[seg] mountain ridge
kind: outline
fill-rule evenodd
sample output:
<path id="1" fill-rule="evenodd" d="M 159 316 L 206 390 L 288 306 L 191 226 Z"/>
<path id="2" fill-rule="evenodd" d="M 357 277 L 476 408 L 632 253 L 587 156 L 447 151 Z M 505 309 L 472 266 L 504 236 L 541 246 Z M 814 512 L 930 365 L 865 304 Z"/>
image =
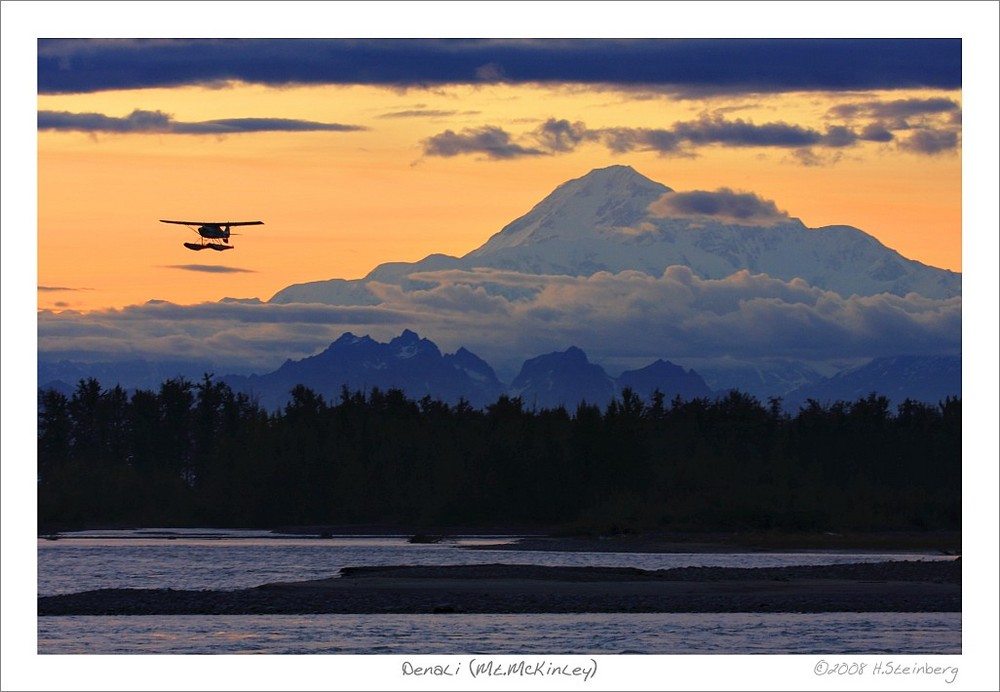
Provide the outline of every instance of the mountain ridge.
<path id="1" fill-rule="evenodd" d="M 297 360 L 289 359 L 273 372 L 250 375 L 224 375 L 215 379 L 252 398 L 269 410 L 278 410 L 291 401 L 293 388 L 302 384 L 332 402 L 344 392 L 398 389 L 415 401 L 427 397 L 453 405 L 462 400 L 478 409 L 491 405 L 501 396 L 518 397 L 529 409 L 564 407 L 571 412 L 582 403 L 605 407 L 627 387 L 649 404 L 657 391 L 665 401 L 718 397 L 735 388 L 712 389 L 698 372 L 662 359 L 612 378 L 599 364 L 590 362 L 584 350 L 574 346 L 526 359 L 516 377 L 508 385 L 501 382 L 490 364 L 464 347 L 445 355 L 434 342 L 408 329 L 385 343 L 347 331 L 320 353 Z M 961 398 L 961 358 L 957 356 L 897 356 L 877 358 L 788 392 L 768 395 L 740 389 L 764 402 L 772 395 L 782 399 L 789 412 L 813 399 L 825 404 L 835 401 L 853 401 L 876 391 L 897 405 L 906 399 L 936 404 L 948 397 Z M 63 380 L 44 381 L 44 366 L 39 362 L 39 389 L 54 389 L 70 396 L 74 388 Z M 95 378 L 107 387 L 110 369 L 96 368 Z M 147 385 L 115 383 L 123 386 L 150 389 Z M 170 370 L 148 364 L 161 374 Z M 198 383 L 204 373 L 188 378 Z M 168 377 L 188 376 L 181 372 Z M 62 361 L 63 373 L 69 365 Z"/>
<path id="2" fill-rule="evenodd" d="M 459 258 L 435 253 L 415 263 L 391 262 L 380 265 L 358 280 L 335 279 L 291 285 L 274 293 L 269 303 L 311 302 L 341 305 L 374 305 L 381 301 L 366 287 L 370 281 L 398 284 L 405 290 L 428 284 L 407 278 L 412 274 L 452 269 L 474 270 L 495 269 L 538 275 L 590 276 L 598 272 L 640 271 L 658 277 L 670 266 L 687 266 L 703 279 L 722 279 L 744 270 L 788 281 L 803 280 L 812 285 L 844 296 L 889 293 L 902 296 L 915 292 L 929 298 L 946 298 L 961 295 L 961 275 L 906 258 L 863 231 L 847 224 L 808 228 L 799 220 L 776 212 L 752 195 L 727 192 L 699 193 L 698 200 L 715 200 L 714 208 L 751 204 L 768 211 L 765 222 L 751 215 L 742 218 L 712 212 L 713 204 L 701 204 L 707 211 L 701 215 L 669 211 L 674 195 L 685 195 L 643 176 L 630 167 L 618 165 L 595 170 L 559 186 L 524 215 L 511 222 L 476 249 Z"/>

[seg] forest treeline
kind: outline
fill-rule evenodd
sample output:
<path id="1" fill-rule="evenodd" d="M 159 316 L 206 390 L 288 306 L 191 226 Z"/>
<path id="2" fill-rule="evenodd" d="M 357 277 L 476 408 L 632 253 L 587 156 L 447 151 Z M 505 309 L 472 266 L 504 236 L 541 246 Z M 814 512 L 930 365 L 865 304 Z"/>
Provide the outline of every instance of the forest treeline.
<path id="1" fill-rule="evenodd" d="M 69 397 L 53 389 L 39 392 L 38 463 L 38 518 L 40 531 L 99 525 L 251 527 L 368 523 L 414 526 L 542 526 L 607 532 L 655 529 L 688 530 L 829 530 L 958 529 L 961 521 L 961 400 L 949 398 L 934 406 L 907 400 L 892 412 L 887 399 L 874 393 L 856 401 L 824 405 L 811 400 L 794 415 L 783 412 L 779 399 L 763 402 L 737 391 L 717 398 L 667 401 L 657 392 L 648 403 L 627 388 L 605 408 L 583 404 L 574 409 L 528 410 L 520 399 L 504 396 L 483 409 L 429 399 L 410 400 L 399 390 L 343 391 L 335 403 L 300 385 L 282 411 L 271 413 L 207 374 L 202 381 L 166 380 L 157 391 L 105 389 L 94 379 L 82 380 Z"/>

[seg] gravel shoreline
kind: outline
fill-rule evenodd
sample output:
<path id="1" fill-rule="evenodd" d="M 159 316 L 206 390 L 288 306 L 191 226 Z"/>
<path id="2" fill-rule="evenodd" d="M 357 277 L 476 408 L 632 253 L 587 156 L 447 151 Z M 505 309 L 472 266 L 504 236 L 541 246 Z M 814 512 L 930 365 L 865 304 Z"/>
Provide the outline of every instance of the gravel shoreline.
<path id="1" fill-rule="evenodd" d="M 464 545 L 465 549 L 476 549 L 554 552 L 695 553 L 813 552 L 834 551 L 913 552 L 931 555 L 959 555 L 961 551 L 961 534 L 957 532 L 897 532 L 862 534 L 846 534 L 826 533 L 822 534 L 682 533 L 658 533 L 657 532 L 608 536 L 569 536 L 545 535 L 523 536 L 505 544 Z"/>
<path id="2" fill-rule="evenodd" d="M 660 570 L 589 567 L 547 567 L 532 565 L 482 565 L 369 567 L 343 568 L 340 577 L 312 581 L 279 583 L 238 590 L 109 589 L 37 598 L 39 616 L 95 615 L 375 613 L 578 613 L 585 612 L 662 613 L 723 612 L 961 612 L 961 561 L 956 559 L 766 568 L 691 567 Z"/>

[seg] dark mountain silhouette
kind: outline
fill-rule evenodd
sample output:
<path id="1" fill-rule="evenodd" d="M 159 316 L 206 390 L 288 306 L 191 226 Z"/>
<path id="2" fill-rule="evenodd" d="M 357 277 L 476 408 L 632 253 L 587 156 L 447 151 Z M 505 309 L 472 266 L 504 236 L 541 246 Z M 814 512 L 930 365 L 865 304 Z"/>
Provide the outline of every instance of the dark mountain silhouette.
<path id="1" fill-rule="evenodd" d="M 801 406 L 811 399 L 823 404 L 839 401 L 853 401 L 875 392 L 888 398 L 893 405 L 898 405 L 907 399 L 935 405 L 947 397 L 962 397 L 962 362 L 960 356 L 895 356 L 877 358 L 865 365 L 847 370 L 819 382 L 796 389 L 785 397 L 786 408 Z"/>
<path id="2" fill-rule="evenodd" d="M 571 347 L 565 351 L 546 354 L 525 361 L 519 373 L 512 382 L 509 391 L 510 395 L 520 397 L 527 408 L 553 408 L 564 406 L 571 411 L 582 402 L 604 406 L 617 395 L 616 382 L 600 366 L 589 362 L 585 353 L 577 347 Z"/>
<path id="3" fill-rule="evenodd" d="M 617 379 L 618 390 L 628 387 L 645 400 L 649 401 L 657 389 L 668 402 L 677 397 L 683 400 L 712 396 L 713 392 L 698 373 L 693 370 L 687 370 L 668 361 L 658 360 L 644 368 L 623 372 Z"/>
<path id="4" fill-rule="evenodd" d="M 489 363 L 463 347 L 452 354 L 442 354 L 437 344 L 407 329 L 386 344 L 347 332 L 319 354 L 299 360 L 288 360 L 272 373 L 248 375 L 224 375 L 216 379 L 251 397 L 267 410 L 278 410 L 291 400 L 291 391 L 302 384 L 332 403 L 338 400 L 345 387 L 350 392 L 398 389 L 413 401 L 426 397 L 452 404 L 462 400 L 479 409 L 494 403 L 502 394 L 519 398 L 528 409 L 565 407 L 572 413 L 583 401 L 603 408 L 628 387 L 648 403 L 658 390 L 668 403 L 678 396 L 681 400 L 722 396 L 733 387 L 712 389 L 699 373 L 660 359 L 643 368 L 626 371 L 614 379 L 601 366 L 591 362 L 578 346 L 528 359 L 509 385 L 502 383 Z M 895 406 L 907 399 L 935 405 L 947 397 L 961 397 L 961 356 L 902 356 L 881 358 L 796 389 L 782 398 L 786 410 L 794 411 L 811 398 L 826 405 L 836 401 L 852 401 L 875 392 L 887 397 Z M 56 365 L 39 363 L 39 389 L 72 394 L 80 380 L 94 378 L 107 388 L 119 385 L 126 389 L 158 390 L 164 380 L 181 377 L 197 383 L 208 371 L 188 364 L 161 369 L 132 362 L 119 372 L 112 362 L 92 365 L 62 361 Z M 736 387 L 764 402 L 769 396 Z"/>
<path id="5" fill-rule="evenodd" d="M 269 410 L 288 402 L 290 390 L 301 383 L 331 401 L 336 401 L 345 387 L 351 392 L 396 389 L 404 391 L 409 398 L 418 400 L 426 396 L 453 404 L 463 398 L 474 406 L 481 407 L 496 400 L 504 388 L 489 365 L 464 348 L 453 354 L 443 355 L 437 345 L 406 329 L 401 335 L 386 343 L 381 343 L 368 337 L 345 333 L 320 354 L 297 361 L 288 360 L 276 371 L 264 375 L 228 376 L 221 378 L 234 390 L 250 394 Z"/>
<path id="6" fill-rule="evenodd" d="M 273 373 L 246 377 L 228 376 L 221 379 L 236 391 L 250 394 L 267 409 L 279 408 L 290 400 L 290 391 L 300 383 L 334 402 L 345 387 L 351 392 L 394 388 L 402 390 L 408 398 L 418 400 L 425 396 L 453 404 L 463 399 L 476 408 L 482 408 L 494 402 L 503 394 L 520 397 L 528 408 L 550 408 L 564 405 L 571 409 L 582 401 L 604 406 L 617 394 L 617 384 L 600 366 L 589 363 L 582 350 L 572 347 L 564 352 L 547 354 L 528 360 L 509 387 L 500 382 L 491 366 L 465 348 L 443 356 L 437 345 L 409 330 L 385 344 L 368 337 L 345 333 L 320 354 L 297 361 L 289 360 Z"/>

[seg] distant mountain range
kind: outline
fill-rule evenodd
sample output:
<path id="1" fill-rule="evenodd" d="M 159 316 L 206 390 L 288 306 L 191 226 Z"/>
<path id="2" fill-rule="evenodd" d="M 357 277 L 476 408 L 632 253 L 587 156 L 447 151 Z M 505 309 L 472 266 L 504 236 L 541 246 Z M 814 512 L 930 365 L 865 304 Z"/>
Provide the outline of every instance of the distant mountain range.
<path id="1" fill-rule="evenodd" d="M 407 330 L 387 343 L 380 343 L 367 336 L 359 337 L 347 332 L 318 355 L 296 361 L 288 360 L 277 370 L 268 374 L 245 376 L 228 376 L 221 378 L 235 390 L 251 394 L 269 409 L 284 404 L 292 387 L 303 383 L 330 401 L 336 401 L 345 387 L 349 392 L 396 388 L 401 389 L 412 399 L 431 398 L 453 403 L 461 398 L 478 407 L 494 402 L 505 389 L 490 366 L 464 348 L 453 354 L 442 354 L 437 345 Z"/>
<path id="2" fill-rule="evenodd" d="M 320 354 L 299 360 L 288 360 L 274 372 L 258 375 L 225 375 L 217 378 L 238 392 L 246 393 L 268 410 L 279 410 L 290 401 L 290 391 L 297 385 L 302 384 L 336 404 L 345 388 L 349 393 L 398 388 L 414 401 L 425 397 L 454 404 L 462 400 L 477 408 L 487 407 L 503 395 L 520 398 L 526 408 L 565 408 L 572 413 L 582 402 L 605 407 L 627 386 L 648 402 L 658 390 L 666 401 L 717 397 L 727 390 L 712 390 L 699 374 L 664 360 L 612 377 L 600 366 L 590 362 L 584 352 L 576 347 L 527 359 L 509 386 L 501 382 L 487 362 L 462 347 L 455 354 L 443 354 L 435 343 L 407 329 L 401 335 L 384 344 L 368 337 L 345 333 Z M 788 393 L 783 400 L 790 411 L 812 398 L 824 404 L 839 400 L 852 401 L 876 391 L 897 404 L 908 398 L 934 404 L 949 396 L 961 396 L 961 358 L 909 356 L 877 359 L 868 364 L 815 382 Z M 86 366 L 72 366 L 66 362 L 39 370 L 40 386 L 71 393 L 76 382 L 67 382 L 65 376 L 95 377 L 106 387 L 116 384 L 109 367 L 97 368 L 88 375 Z M 205 373 L 192 373 L 149 364 L 150 368 L 132 387 L 156 390 L 162 381 L 151 380 L 153 371 L 163 378 L 182 376 L 198 382 Z M 140 362 L 129 365 L 133 373 L 141 371 Z"/>
<path id="3" fill-rule="evenodd" d="M 794 409 L 812 399 L 824 404 L 834 401 L 853 401 L 873 393 L 881 394 L 897 404 L 907 399 L 935 404 L 949 397 L 962 397 L 962 362 L 959 356 L 895 356 L 876 358 L 867 364 L 846 370 L 834 376 L 795 389 L 784 397 L 786 405 Z"/>
<path id="4" fill-rule="evenodd" d="M 288 361 L 273 373 L 249 376 L 226 376 L 221 379 L 234 389 L 251 395 L 271 410 L 288 402 L 290 390 L 297 384 L 305 384 L 329 401 L 336 401 L 345 387 L 350 392 L 397 388 L 415 400 L 428 397 L 454 404 L 462 399 L 479 409 L 493 403 L 502 395 L 520 398 L 527 408 L 549 408 L 564 406 L 573 411 L 581 401 L 605 407 L 626 385 L 647 397 L 658 388 L 667 398 L 709 396 L 713 393 L 696 373 L 661 360 L 641 370 L 625 372 L 618 378 L 611 377 L 598 365 L 589 362 L 582 350 L 572 347 L 562 352 L 546 354 L 525 361 L 520 372 L 508 386 L 500 382 L 490 364 L 463 348 L 452 354 L 443 354 L 434 343 L 408 330 L 387 343 L 346 333 L 318 355 L 297 361 Z"/>

